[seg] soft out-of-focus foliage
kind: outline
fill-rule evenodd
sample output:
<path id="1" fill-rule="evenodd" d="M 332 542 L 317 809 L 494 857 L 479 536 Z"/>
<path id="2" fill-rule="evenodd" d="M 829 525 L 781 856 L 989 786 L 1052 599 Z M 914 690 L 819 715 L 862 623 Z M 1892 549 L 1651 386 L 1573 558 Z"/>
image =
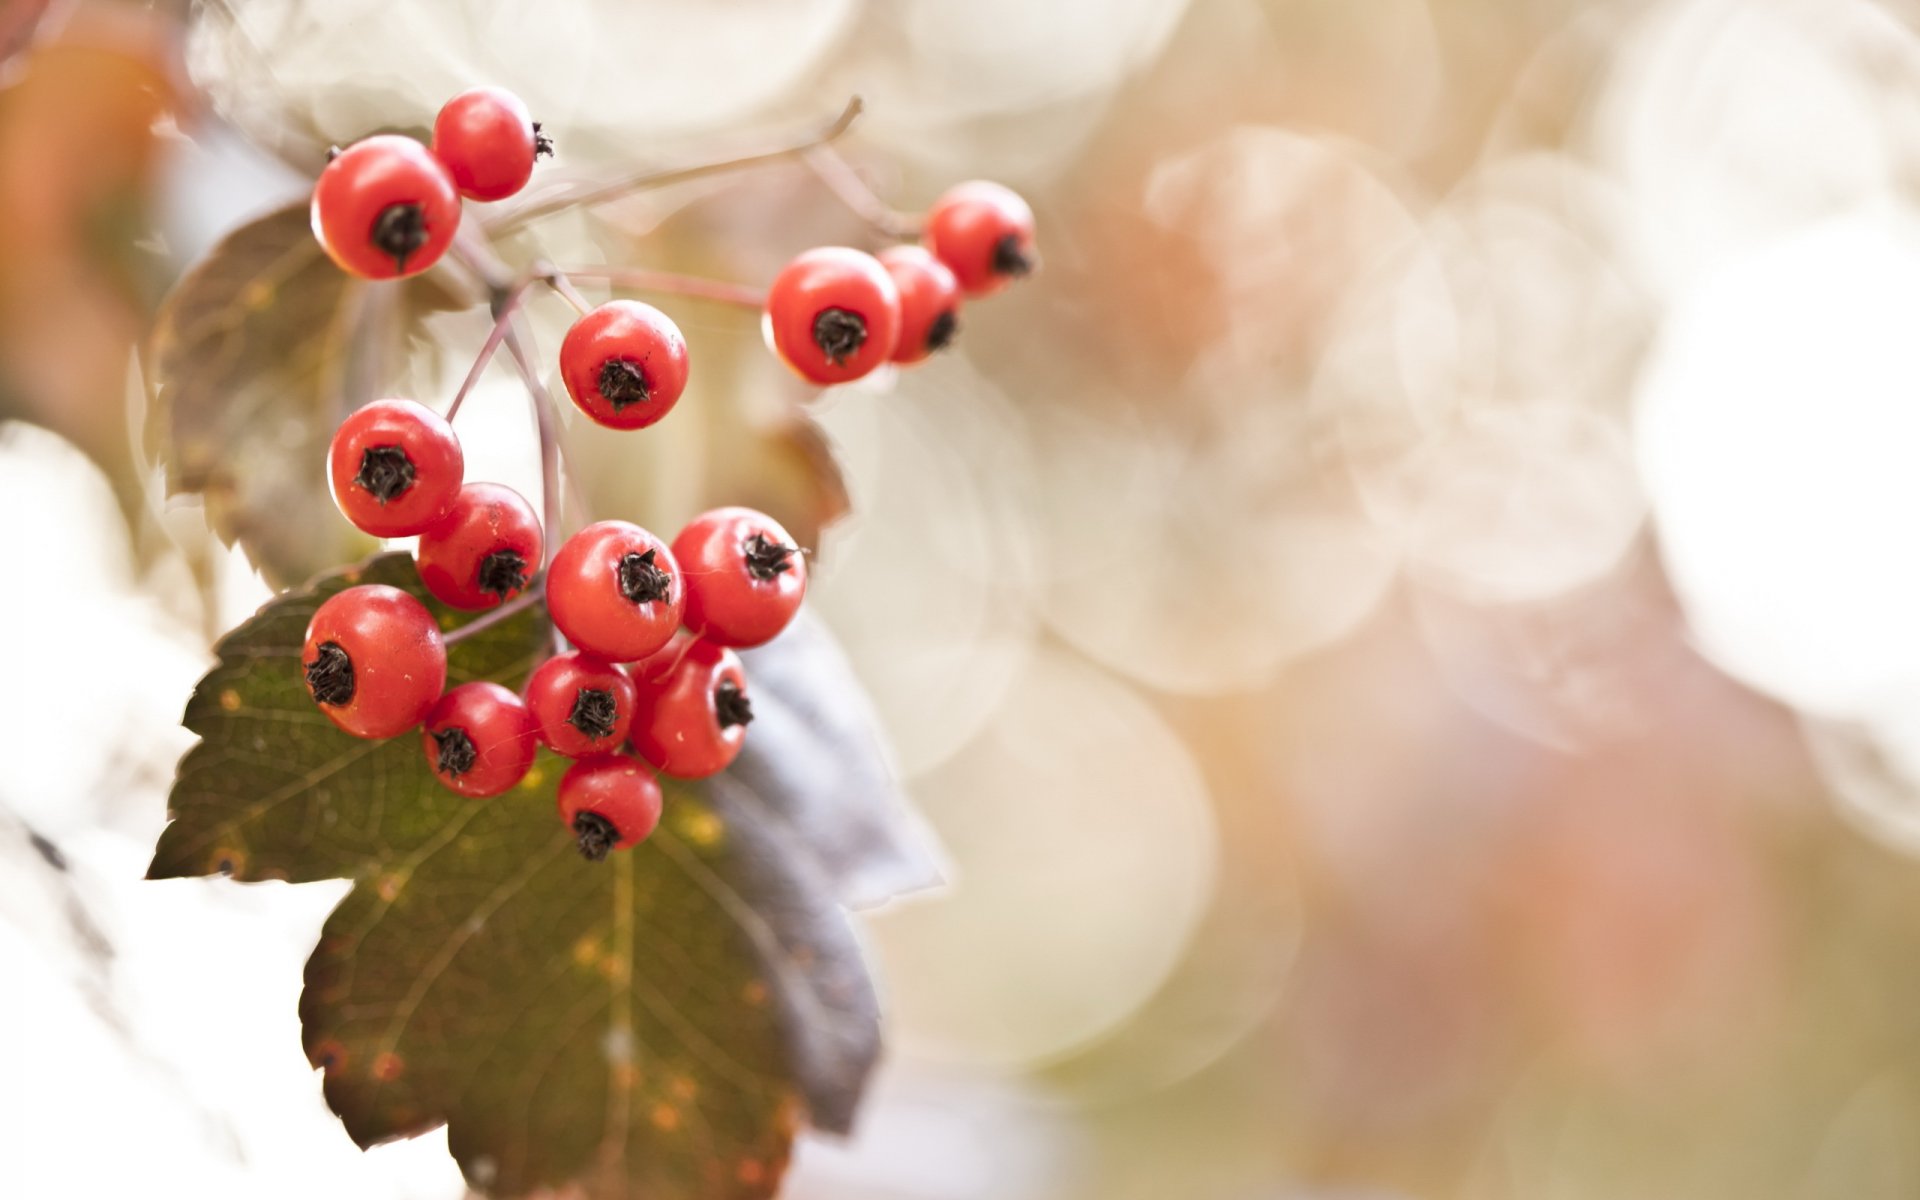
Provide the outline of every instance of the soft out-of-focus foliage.
<path id="1" fill-rule="evenodd" d="M 678 304 L 699 359 L 672 452 L 573 428 L 569 453 L 593 502 L 672 524 L 718 487 L 826 518 L 839 506 L 794 406 L 811 406 L 840 458 L 854 512 L 822 538 L 816 598 L 874 695 L 909 785 L 952 856 L 945 896 L 871 919 L 896 1053 L 855 1141 L 803 1147 L 791 1194 L 837 1200 L 1347 1197 L 1609 1200 L 1622 1196 L 1907 1198 L 1916 1188 L 1920 1066 L 1909 1037 L 1920 1002 L 1920 583 L 1913 567 L 1916 209 L 1920 10 L 1906 0 L 1160 0 L 1050 6 L 847 0 L 792 5 L 224 3 L 186 44 L 185 63 L 217 109 L 297 167 L 375 125 L 421 129 L 448 90 L 486 80 L 519 88 L 561 137 L 546 179 L 598 178 L 829 114 L 859 90 L 873 111 L 843 148 L 899 208 L 918 207 L 959 174 L 1000 176 L 1035 200 L 1047 269 L 1027 286 L 969 310 L 956 355 L 816 401 L 768 363 L 750 316 Z M 123 762 L 0 778 L 0 800 L 61 842 L 79 897 L 123 954 L 112 974 L 38 965 L 30 994 L 88 1054 L 130 1068 L 153 1164 L 203 1164 L 209 1192 L 454 1196 L 458 1185 L 410 1146 L 344 1160 L 289 1039 L 291 1000 L 269 990 L 305 952 L 327 904 L 292 919 L 245 890 L 131 890 L 126 849 L 157 826 L 173 686 L 184 692 L 199 579 L 223 623 L 260 596 L 185 508 L 112 533 L 106 488 L 44 434 L 16 431 L 0 447 L 34 496 L 75 496 L 53 560 L 87 603 L 13 602 L 35 635 L 18 660 L 50 667 L 55 631 L 115 614 L 139 686 L 118 697 Z M 152 17 L 88 0 L 0 93 L 0 146 L 41 146 L 41 170 L 0 172 L 0 196 L 39 232 L 0 247 L 0 373 L 9 406 L 87 448 L 128 498 L 121 381 L 173 237 L 87 241 L 78 213 L 149 214 L 154 113 L 173 85 Z M 760 279 L 809 242 L 872 243 L 802 169 L 779 166 L 543 222 L 513 248 Z M 525 470 L 521 400 L 497 372 L 460 417 L 480 460 Z M 0 925 L 33 948 L 84 944 L 48 912 L 7 902 Z M 13 705 L 1 726 L 56 746 L 85 745 L 55 705 Z M 477 323 L 435 320 L 447 395 Z M 86 1025 L 60 987 L 133 1019 L 126 1040 Z M 221 922 L 224 945 L 153 950 L 194 920 Z M 202 1010 L 172 968 L 194 961 L 223 991 Z M 31 1158 L 117 1179 L 94 1155 L 54 1156 L 58 1131 Z M 541 306 L 536 339 L 550 353 L 567 312 Z M 181 1095 L 211 1115 L 175 1137 Z"/>

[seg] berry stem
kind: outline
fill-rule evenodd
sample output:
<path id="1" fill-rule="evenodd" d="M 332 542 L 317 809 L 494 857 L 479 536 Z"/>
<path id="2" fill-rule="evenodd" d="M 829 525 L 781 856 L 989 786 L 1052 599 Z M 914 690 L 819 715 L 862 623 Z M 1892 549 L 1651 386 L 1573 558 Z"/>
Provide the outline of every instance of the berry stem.
<path id="1" fill-rule="evenodd" d="M 544 598 L 544 576 L 512 600 L 498 606 L 484 615 L 444 635 L 443 644 L 451 646 L 494 627 L 541 603 Z"/>
<path id="2" fill-rule="evenodd" d="M 644 190 L 787 158 L 833 141 L 846 132 L 862 111 L 863 101 L 855 95 L 833 121 L 799 139 L 780 143 L 771 147 L 705 163 L 641 172 L 577 194 L 559 196 L 529 207 L 487 225 L 487 232 L 495 237 L 508 235 L 551 215 L 573 209 L 593 207 Z"/>
<path id="3" fill-rule="evenodd" d="M 644 269 L 609 266 L 567 268 L 557 273 L 563 278 L 601 280 L 613 286 L 711 301 L 757 310 L 764 308 L 766 300 L 765 290 L 726 281 Z"/>
<path id="4" fill-rule="evenodd" d="M 509 323 L 523 301 L 527 290 L 538 277 L 531 269 L 517 278 L 504 292 L 498 293 L 491 306 L 494 317 L 494 325 L 465 378 L 456 393 L 445 415 L 451 421 L 487 367 L 505 336 Z"/>
<path id="5" fill-rule="evenodd" d="M 560 542 L 560 481 L 559 446 L 552 398 L 533 365 L 533 357 L 528 351 L 517 328 L 510 328 L 506 336 L 506 344 L 531 398 L 540 442 L 543 494 L 542 520 L 546 530 L 545 566 L 550 566 Z"/>
<path id="6" fill-rule="evenodd" d="M 919 237 L 921 222 L 916 216 L 897 210 L 886 204 L 858 172 L 830 145 L 824 143 L 809 148 L 802 153 L 803 161 L 850 211 L 884 237 L 900 240 L 913 240 Z"/>
<path id="7" fill-rule="evenodd" d="M 542 264 L 544 271 L 542 278 L 551 289 L 569 303 L 579 315 L 585 315 L 592 310 L 592 305 L 584 298 L 565 273 Z"/>

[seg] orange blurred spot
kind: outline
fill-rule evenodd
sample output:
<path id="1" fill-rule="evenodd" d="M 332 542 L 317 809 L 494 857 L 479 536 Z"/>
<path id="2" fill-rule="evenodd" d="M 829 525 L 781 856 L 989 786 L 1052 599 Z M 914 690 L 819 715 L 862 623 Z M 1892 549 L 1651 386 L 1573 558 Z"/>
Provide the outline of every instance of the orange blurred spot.
<path id="1" fill-rule="evenodd" d="M 404 1070 L 404 1062 L 396 1053 L 384 1052 L 374 1059 L 371 1071 L 373 1077 L 383 1082 L 391 1082 L 399 1078 Z"/>

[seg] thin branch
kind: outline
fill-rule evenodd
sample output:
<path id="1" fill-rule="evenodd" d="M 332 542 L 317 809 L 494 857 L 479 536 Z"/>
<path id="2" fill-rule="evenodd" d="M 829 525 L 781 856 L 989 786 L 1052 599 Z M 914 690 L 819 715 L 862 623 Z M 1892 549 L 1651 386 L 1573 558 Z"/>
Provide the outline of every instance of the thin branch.
<path id="1" fill-rule="evenodd" d="M 494 324 L 469 371 L 456 393 L 445 415 L 449 422 L 453 419 L 491 360 L 505 336 L 510 323 L 523 301 L 527 290 L 540 277 L 530 269 L 516 279 L 506 292 L 492 303 Z"/>
<path id="2" fill-rule="evenodd" d="M 542 602 L 544 595 L 545 580 L 543 576 L 516 597 L 478 618 L 445 635 L 443 640 L 446 645 L 453 645 L 501 624 L 522 612 Z"/>
<path id="3" fill-rule="evenodd" d="M 554 214 L 578 208 L 593 207 L 638 192 L 702 177 L 780 160 L 801 154 L 814 147 L 830 143 L 846 132 L 863 109 L 863 101 L 855 95 L 835 119 L 802 139 L 723 160 L 638 173 L 578 194 L 559 196 L 509 215 L 487 226 L 487 232 L 496 237 L 509 235 Z"/>
<path id="4" fill-rule="evenodd" d="M 558 439 L 552 397 L 541 380 L 517 328 L 510 328 L 505 338 L 507 349 L 514 360 L 532 402 L 540 444 L 543 493 L 542 500 L 546 566 L 550 565 L 558 549 L 560 529 L 560 475 Z"/>
<path id="5" fill-rule="evenodd" d="M 899 211 L 886 204 L 844 158 L 828 144 L 808 148 L 802 156 L 806 164 L 849 210 L 883 236 L 901 240 L 917 239 L 920 232 L 920 221 L 913 215 Z"/>
<path id="6" fill-rule="evenodd" d="M 764 308 L 766 297 L 764 290 L 727 281 L 635 268 L 607 266 L 556 269 L 558 274 L 572 279 L 601 280 L 618 287 L 713 301 L 758 310 Z"/>
<path id="7" fill-rule="evenodd" d="M 579 315 L 585 315 L 592 310 L 592 306 L 573 285 L 565 273 L 559 271 L 546 264 L 541 264 L 544 270 L 542 278 L 554 292 L 567 301 Z"/>

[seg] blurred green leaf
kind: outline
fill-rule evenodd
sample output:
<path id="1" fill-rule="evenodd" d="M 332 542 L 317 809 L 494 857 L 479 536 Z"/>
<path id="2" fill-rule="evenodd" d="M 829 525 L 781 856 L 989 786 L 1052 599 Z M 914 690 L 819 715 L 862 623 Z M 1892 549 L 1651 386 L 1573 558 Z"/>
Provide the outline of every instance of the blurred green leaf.
<path id="1" fill-rule="evenodd" d="M 405 282 L 372 284 L 352 279 L 325 257 L 312 234 L 305 202 L 274 211 L 234 231 L 171 291 L 156 318 L 145 357 L 153 408 L 149 434 L 167 467 L 170 494 L 200 493 L 212 528 L 230 545 L 238 542 L 269 581 L 280 588 L 366 554 L 374 545 L 334 511 L 325 475 L 326 446 L 345 414 L 384 393 L 403 377 L 407 352 L 425 314 L 465 306 L 432 272 Z"/>
<path id="2" fill-rule="evenodd" d="M 329 919 L 308 965 L 301 1009 L 308 1057 L 325 1070 L 325 1097 L 361 1146 L 449 1124 L 449 1143 L 472 1185 L 498 1197 L 573 1183 L 587 1196 L 761 1197 L 776 1191 L 799 1122 L 847 1131 L 879 1047 L 875 993 L 839 899 L 880 900 L 928 877 L 851 676 L 818 626 L 807 622 L 748 660 L 757 713 L 748 752 L 733 770 L 702 787 L 668 782 L 665 818 L 650 841 L 598 864 L 582 860 L 556 814 L 555 787 L 567 763 L 544 753 L 523 785 L 491 801 L 466 801 L 436 784 L 416 736 L 361 742 L 336 731 L 305 694 L 299 658 L 306 623 L 321 601 L 355 582 L 385 582 L 419 594 L 450 627 L 460 618 L 427 599 L 407 556 L 389 555 L 275 600 L 221 643 L 218 664 L 199 684 L 184 721 L 203 740 L 182 762 L 150 877 L 229 873 L 240 880 L 353 878 L 356 886 Z M 450 648 L 450 677 L 520 683 L 546 649 L 549 628 L 537 608 Z"/>

